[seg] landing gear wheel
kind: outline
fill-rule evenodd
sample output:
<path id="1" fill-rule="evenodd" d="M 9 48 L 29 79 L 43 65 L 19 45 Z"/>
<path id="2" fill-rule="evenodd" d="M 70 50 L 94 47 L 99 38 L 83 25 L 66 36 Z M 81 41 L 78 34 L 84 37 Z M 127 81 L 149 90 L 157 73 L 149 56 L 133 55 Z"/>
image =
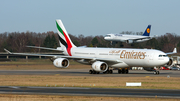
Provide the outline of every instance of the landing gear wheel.
<path id="1" fill-rule="evenodd" d="M 159 71 L 157 71 L 158 76 L 159 75 Z"/>
<path id="2" fill-rule="evenodd" d="M 121 68 L 120 70 L 119 68 L 118 73 L 121 74 L 122 72 Z"/>
<path id="3" fill-rule="evenodd" d="M 159 75 L 159 71 L 154 71 L 154 75 L 157 75 L 155 74 Z"/>
<path id="4" fill-rule="evenodd" d="M 126 73 L 125 72 L 125 69 L 122 69 L 122 74 Z"/>
<path id="5" fill-rule="evenodd" d="M 128 68 L 127 70 L 126 68 L 125 73 L 128 74 L 129 72 Z"/>
<path id="6" fill-rule="evenodd" d="M 108 70 L 104 72 L 102 73 L 104 74 L 112 74 L 113 72 L 113 70 Z"/>
<path id="7" fill-rule="evenodd" d="M 111 72 L 108 70 L 107 69 L 106 74 L 109 74 Z"/>
<path id="8" fill-rule="evenodd" d="M 96 71 L 93 70 L 93 74 L 96 74 Z"/>
<path id="9" fill-rule="evenodd" d="M 113 70 L 109 70 L 109 73 L 112 74 L 113 72 Z"/>
<path id="10" fill-rule="evenodd" d="M 89 74 L 92 74 L 94 72 L 91 70 L 89 70 Z"/>

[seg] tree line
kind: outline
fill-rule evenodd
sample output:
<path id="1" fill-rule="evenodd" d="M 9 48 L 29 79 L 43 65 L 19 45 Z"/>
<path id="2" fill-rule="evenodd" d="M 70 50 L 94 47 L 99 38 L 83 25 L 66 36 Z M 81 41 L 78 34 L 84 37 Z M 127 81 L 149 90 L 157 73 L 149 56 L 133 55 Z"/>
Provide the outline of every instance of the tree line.
<path id="1" fill-rule="evenodd" d="M 116 44 L 111 45 L 111 42 L 109 41 L 104 40 L 104 38 L 102 35 L 98 36 L 93 36 L 75 35 L 69 34 L 70 37 L 73 43 L 77 46 L 97 47 L 101 47 L 118 48 L 139 48 L 156 49 L 161 50 L 165 52 L 170 52 L 172 51 L 174 47 L 176 47 L 179 53 L 180 47 L 180 36 L 173 33 L 166 33 L 166 34 L 156 37 L 155 37 L 148 41 L 139 43 L 128 44 L 120 42 L 116 42 L 118 43 Z M 31 32 L 27 31 L 28 32 L 15 32 L 7 33 L 9 32 L 0 33 L 0 52 L 4 52 L 4 48 L 5 48 L 13 52 L 50 52 L 47 50 L 43 50 L 25 47 L 28 46 L 35 46 L 44 47 L 55 48 L 60 47 L 59 44 L 59 40 L 56 32 L 50 31 L 42 33 Z M 140 35 L 144 32 L 138 32 L 134 33 L 126 31 L 127 32 L 121 32 L 121 34 L 136 34 Z"/>

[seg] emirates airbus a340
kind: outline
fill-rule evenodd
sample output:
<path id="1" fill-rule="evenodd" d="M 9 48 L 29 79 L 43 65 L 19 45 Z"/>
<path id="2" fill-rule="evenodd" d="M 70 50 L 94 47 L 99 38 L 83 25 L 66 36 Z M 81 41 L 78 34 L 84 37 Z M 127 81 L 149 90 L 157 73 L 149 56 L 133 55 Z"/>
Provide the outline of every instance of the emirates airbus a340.
<path id="1" fill-rule="evenodd" d="M 63 52 L 64 55 L 47 55 L 37 54 L 17 53 L 12 53 L 5 49 L 9 54 L 19 55 L 34 56 L 43 56 L 50 57 L 53 62 L 54 66 L 58 68 L 67 68 L 69 65 L 69 59 L 72 59 L 80 63 L 84 64 L 91 65 L 92 69 L 88 71 L 91 74 L 108 73 L 113 73 L 113 69 L 118 69 L 118 73 L 129 73 L 128 68 L 131 67 L 144 67 L 145 70 L 154 71 L 154 74 L 159 74 L 159 71 L 154 70 L 154 67 L 158 66 L 162 66 L 167 64 L 170 65 L 172 64 L 172 60 L 167 56 L 167 54 L 159 50 L 151 49 L 143 49 L 123 48 L 110 48 L 80 47 L 76 47 L 72 42 L 61 20 L 56 20 L 56 22 L 58 34 L 60 45 L 61 46 L 56 49 L 42 47 L 38 47 L 32 46 L 30 47 L 36 48 L 40 48 L 44 49 L 55 50 Z M 175 49 L 172 53 L 176 53 Z"/>

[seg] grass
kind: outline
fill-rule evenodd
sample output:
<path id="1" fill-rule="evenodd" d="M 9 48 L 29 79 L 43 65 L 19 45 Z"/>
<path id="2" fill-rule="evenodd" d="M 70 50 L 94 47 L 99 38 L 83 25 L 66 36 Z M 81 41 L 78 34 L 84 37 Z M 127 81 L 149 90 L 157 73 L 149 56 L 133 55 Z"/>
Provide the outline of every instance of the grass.
<path id="1" fill-rule="evenodd" d="M 50 64 L 46 65 L 16 65 L 12 64 L 14 65 L 0 65 L 0 70 L 58 70 L 61 68 L 57 68 L 52 64 L 48 65 Z M 67 68 L 62 68 L 65 69 L 82 69 L 89 68 L 90 70 L 91 66 L 89 65 L 71 65 Z"/>
<path id="2" fill-rule="evenodd" d="M 165 77 L 148 77 L 150 78 L 142 77 L 93 77 L 87 76 L 89 77 L 83 76 L 64 76 L 60 74 L 55 74 L 57 75 L 0 75 L 0 86 L 40 86 L 47 87 L 45 86 L 52 87 L 64 87 L 62 86 L 69 87 L 88 87 L 107 88 L 130 88 L 149 89 L 180 89 L 180 78 L 173 77 L 169 78 Z M 139 87 L 126 87 L 126 82 L 141 82 L 143 86 Z"/>
<path id="3" fill-rule="evenodd" d="M 99 97 L 83 96 L 66 96 L 50 95 L 23 95 L 7 94 L 0 94 L 0 100 L 3 101 L 179 101 L 180 99 L 171 99 L 155 98 L 134 98 L 118 97 Z"/>

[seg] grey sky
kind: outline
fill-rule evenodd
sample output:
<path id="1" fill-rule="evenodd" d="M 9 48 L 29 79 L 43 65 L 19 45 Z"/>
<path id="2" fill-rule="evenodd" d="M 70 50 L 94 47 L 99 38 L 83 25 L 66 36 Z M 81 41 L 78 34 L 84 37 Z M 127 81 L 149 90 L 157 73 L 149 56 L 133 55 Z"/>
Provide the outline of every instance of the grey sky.
<path id="1" fill-rule="evenodd" d="M 98 35 L 104 35 L 110 33 L 116 33 L 124 31 L 128 31 L 139 32 L 144 31 L 148 24 L 152 24 L 151 31 L 151 35 L 163 35 L 168 32 L 171 33 L 175 33 L 178 35 L 180 34 L 180 30 L 179 26 L 180 20 L 180 0 L 27 0 L 1 0 L 0 7 L 0 33 L 7 32 L 18 32 L 16 31 L 23 32 L 29 31 L 36 32 L 43 32 L 52 31 L 57 32 L 55 23 L 55 19 L 61 19 L 64 24 L 67 31 L 69 33 L 76 35 L 82 34 L 86 36 L 93 35 L 93 36 Z"/>

